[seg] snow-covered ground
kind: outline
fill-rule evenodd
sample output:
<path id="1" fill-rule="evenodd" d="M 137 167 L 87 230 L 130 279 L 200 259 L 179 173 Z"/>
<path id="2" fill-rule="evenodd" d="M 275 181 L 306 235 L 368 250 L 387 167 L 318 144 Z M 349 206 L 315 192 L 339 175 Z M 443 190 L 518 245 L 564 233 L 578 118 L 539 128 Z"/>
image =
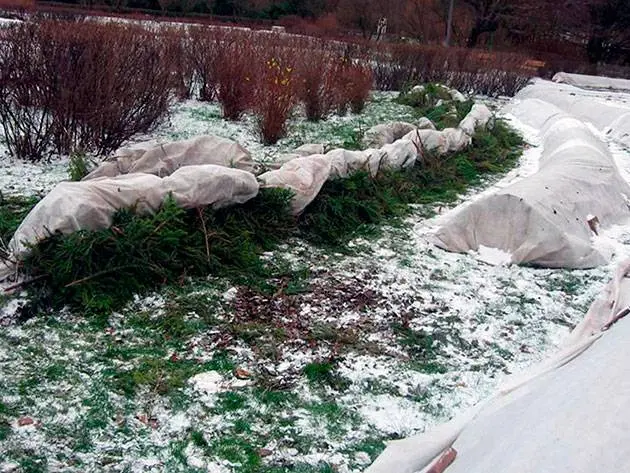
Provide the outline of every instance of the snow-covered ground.
<path id="1" fill-rule="evenodd" d="M 19 302 L 6 301 L 0 319 L 5 325 L 0 332 L 0 452 L 0 471 L 94 471 L 327 472 L 362 471 L 383 448 L 383 441 L 417 433 L 446 420 L 487 396 L 506 375 L 546 357 L 581 319 L 618 261 L 630 256 L 630 225 L 607 230 L 600 239 L 614 251 L 609 265 L 591 270 L 548 270 L 487 264 L 480 260 L 502 256 L 495 254 L 452 254 L 436 248 L 430 242 L 431 233 L 454 205 L 433 207 L 436 217 L 424 219 L 428 209 L 420 207 L 402 227 L 386 228 L 379 239 L 353 241 L 354 254 L 336 254 L 295 241 L 266 256 L 268 262 L 310 271 L 305 290 L 267 295 L 220 280 L 197 281 L 136 300 L 104 322 L 68 312 L 17 322 L 11 316 Z M 379 94 L 362 117 L 350 116 L 317 125 L 294 123 L 295 133 L 272 148 L 258 145 L 250 118 L 239 124 L 222 122 L 215 106 L 190 101 L 177 107 L 170 122 L 149 139 L 168 140 L 212 132 L 238 140 L 260 161 L 306 142 L 323 142 L 337 147 L 353 133 L 382 121 L 412 118 L 410 110 L 392 103 L 388 94 Z M 65 161 L 54 161 L 46 171 L 31 175 L 30 168 L 7 159 L 0 161 L 0 180 L 10 173 L 20 178 L 0 181 L 1 190 L 25 193 L 46 190 L 65 175 Z M 535 131 L 506 116 L 530 143 L 517 167 L 501 179 L 469 192 L 458 205 L 536 172 L 540 153 Z M 630 151 L 611 141 L 610 148 L 627 179 L 630 175 Z M 584 91 L 586 97 L 604 93 L 614 99 L 615 93 Z"/>

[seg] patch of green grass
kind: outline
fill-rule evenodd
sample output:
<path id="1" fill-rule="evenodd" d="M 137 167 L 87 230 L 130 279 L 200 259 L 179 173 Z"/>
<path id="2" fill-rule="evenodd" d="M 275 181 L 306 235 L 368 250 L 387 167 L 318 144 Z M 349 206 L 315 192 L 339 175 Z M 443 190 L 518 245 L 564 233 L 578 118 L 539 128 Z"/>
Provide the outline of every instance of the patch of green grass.
<path id="1" fill-rule="evenodd" d="M 194 445 L 195 445 L 203 448 L 208 446 L 208 444 L 204 437 L 203 433 L 202 433 L 198 431 L 194 431 L 190 433 L 191 441 Z"/>
<path id="2" fill-rule="evenodd" d="M 344 453 L 349 454 L 355 452 L 366 452 L 373 461 L 380 453 L 382 453 L 386 446 L 382 438 L 367 438 L 354 444 L 349 448 L 344 451 Z"/>
<path id="3" fill-rule="evenodd" d="M 548 289 L 551 291 L 558 291 L 563 292 L 568 295 L 576 295 L 584 286 L 584 284 L 580 277 L 573 274 L 569 271 L 561 271 L 552 278 L 549 279 Z"/>
<path id="4" fill-rule="evenodd" d="M 280 391 L 257 388 L 254 391 L 255 398 L 264 405 L 280 408 L 296 404 L 298 399 L 296 394 L 289 391 Z"/>
<path id="5" fill-rule="evenodd" d="M 393 324 L 392 329 L 402 347 L 407 351 L 410 359 L 409 368 L 418 371 L 430 374 L 439 373 L 443 373 L 447 371 L 446 367 L 436 361 L 437 356 L 442 337 L 432 334 L 428 334 L 421 330 L 414 330 L 400 324 Z"/>
<path id="6" fill-rule="evenodd" d="M 65 366 L 58 363 L 53 363 L 46 368 L 45 373 L 46 378 L 52 381 L 57 380 L 63 378 L 66 373 Z"/>
<path id="7" fill-rule="evenodd" d="M 219 412 L 234 411 L 242 409 L 246 406 L 247 402 L 247 398 L 243 395 L 236 392 L 225 392 L 219 394 L 217 398 L 217 403 L 216 408 Z"/>
<path id="8" fill-rule="evenodd" d="M 36 205 L 39 199 L 35 197 L 9 196 L 3 196 L 0 193 L 0 256 L 3 254 L 1 253 L 12 237 L 15 231 L 31 209 Z"/>
<path id="9" fill-rule="evenodd" d="M 191 360 L 180 360 L 166 359 L 162 357 L 147 357 L 134 360 L 136 366 L 129 369 L 117 369 L 111 368 L 104 371 L 105 378 L 115 390 L 129 397 L 135 395 L 139 388 L 143 387 L 159 395 L 169 395 L 185 386 L 188 379 L 198 373 L 226 368 L 225 361 L 220 358 L 206 363 L 201 363 Z"/>
<path id="10" fill-rule="evenodd" d="M 48 471 L 48 459 L 44 456 L 33 451 L 26 451 L 24 457 L 19 461 L 20 467 L 20 471 L 24 473 L 44 473 Z"/>
<path id="11" fill-rule="evenodd" d="M 324 421 L 327 431 L 332 438 L 340 438 L 347 434 L 348 430 L 356 426 L 361 420 L 360 416 L 354 412 L 340 405 L 334 401 L 324 401 L 322 402 L 316 402 L 308 404 L 305 407 L 315 418 Z"/>
<path id="12" fill-rule="evenodd" d="M 303 369 L 303 373 L 310 383 L 314 385 L 324 386 L 324 385 L 332 387 L 338 391 L 344 391 L 350 383 L 348 380 L 336 373 L 336 364 L 330 361 L 328 362 L 312 362 L 306 365 Z"/>
<path id="13" fill-rule="evenodd" d="M 90 171 L 90 167 L 89 161 L 85 152 L 81 151 L 76 151 L 71 153 L 69 158 L 68 171 L 69 177 L 71 181 L 81 181 Z"/>
<path id="14" fill-rule="evenodd" d="M 12 431 L 11 425 L 9 419 L 13 414 L 13 412 L 8 405 L 0 401 L 0 441 L 3 441 L 9 437 Z"/>
<path id="15" fill-rule="evenodd" d="M 247 440 L 238 436 L 223 435 L 209 442 L 208 448 L 208 452 L 217 457 L 239 465 L 239 471 L 245 473 L 261 471 L 262 463 L 259 451 L 262 445 L 254 445 Z"/>
<path id="16" fill-rule="evenodd" d="M 196 108 L 190 109 L 190 117 L 193 119 L 203 121 L 214 122 L 222 120 L 222 115 L 219 109 Z"/>

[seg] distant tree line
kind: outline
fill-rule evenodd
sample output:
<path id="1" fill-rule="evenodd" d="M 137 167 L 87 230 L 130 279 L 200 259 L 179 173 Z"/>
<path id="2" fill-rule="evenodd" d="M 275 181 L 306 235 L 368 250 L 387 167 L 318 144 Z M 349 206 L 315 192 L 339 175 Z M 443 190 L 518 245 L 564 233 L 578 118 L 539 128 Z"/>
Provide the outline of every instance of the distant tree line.
<path id="1" fill-rule="evenodd" d="M 323 28 L 341 31 L 353 30 L 367 39 L 376 36 L 379 20 L 387 18 L 387 34 L 428 43 L 442 42 L 446 34 L 449 8 L 452 2 L 452 43 L 461 46 L 508 49 L 513 48 L 526 48 L 575 56 L 579 54 L 593 62 L 610 62 L 628 65 L 630 61 L 630 0 L 361 0 L 57 0 L 63 2 L 87 5 L 105 4 L 115 9 L 138 9 L 167 13 L 180 13 L 184 15 L 194 13 L 248 18 L 257 20 L 308 21 Z"/>

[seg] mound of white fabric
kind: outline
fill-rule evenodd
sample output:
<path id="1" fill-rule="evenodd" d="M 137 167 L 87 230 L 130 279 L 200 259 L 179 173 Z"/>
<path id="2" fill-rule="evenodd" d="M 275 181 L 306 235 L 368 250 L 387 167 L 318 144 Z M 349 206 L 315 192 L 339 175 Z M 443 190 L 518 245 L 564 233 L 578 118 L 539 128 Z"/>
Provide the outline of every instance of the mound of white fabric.
<path id="1" fill-rule="evenodd" d="M 331 158 L 324 155 L 314 155 L 306 157 L 293 159 L 282 165 L 279 169 L 266 172 L 262 174 L 258 177 L 262 183 L 261 187 L 266 188 L 283 188 L 291 190 L 294 194 L 291 203 L 291 210 L 294 215 L 300 214 L 315 198 L 330 175 L 331 171 Z"/>
<path id="2" fill-rule="evenodd" d="M 122 148 L 115 152 L 113 156 L 87 175 L 83 180 L 89 180 L 101 177 L 114 177 L 125 174 L 140 173 L 151 174 L 161 177 L 168 176 L 180 168 L 186 166 L 211 164 L 254 172 L 255 164 L 247 150 L 237 143 L 231 140 L 217 136 L 207 135 L 185 140 L 156 145 L 153 141 L 128 148 Z"/>
<path id="3" fill-rule="evenodd" d="M 611 138 L 626 146 L 630 146 L 630 94 L 617 94 L 618 97 L 625 97 L 625 100 L 610 100 L 609 94 L 602 92 L 585 92 L 578 87 L 566 84 L 553 83 L 548 81 L 536 80 L 518 93 L 515 97 L 515 107 L 519 106 L 518 101 L 529 99 L 537 99 L 553 105 L 562 111 L 578 118 L 586 123 L 590 123 L 601 132 L 608 134 Z"/>
<path id="4" fill-rule="evenodd" d="M 258 192 L 259 185 L 254 175 L 245 171 L 213 165 L 185 166 L 164 179 L 153 175 L 136 173 L 110 178 L 105 177 L 79 182 L 64 182 L 58 185 L 35 206 L 19 226 L 9 244 L 9 248 L 14 256 L 18 257 L 28 251 L 28 247 L 53 234 L 58 233 L 68 234 L 80 230 L 96 230 L 111 227 L 113 215 L 120 209 L 132 208 L 140 214 L 155 213 L 170 194 L 182 208 L 191 208 L 209 206 L 220 207 L 237 203 L 242 203 L 256 196 Z"/>
<path id="5" fill-rule="evenodd" d="M 462 252 L 477 251 L 481 246 L 499 249 L 511 255 L 512 263 L 546 267 L 587 268 L 606 263 L 606 258 L 591 243 L 592 232 L 588 222 L 589 215 L 595 215 L 603 228 L 626 221 L 630 216 L 627 199 L 630 194 L 630 188 L 620 175 L 607 146 L 596 137 L 584 123 L 561 112 L 554 106 L 544 107 L 541 101 L 522 100 L 510 110 L 518 118 L 535 126 L 541 126 L 543 149 L 539 171 L 533 175 L 453 212 L 435 234 L 435 241 L 438 246 L 451 251 Z"/>
<path id="6" fill-rule="evenodd" d="M 630 262 L 626 261 L 620 267 L 598 300 L 594 302 L 582 323 L 576 328 L 554 356 L 522 373 L 513 375 L 501 386 L 496 395 L 455 419 L 423 434 L 391 443 L 365 473 L 405 473 L 438 471 L 448 473 L 486 473 L 490 472 L 531 473 L 577 473 L 630 471 L 630 456 L 627 446 L 630 439 L 630 365 L 626 362 L 630 352 L 630 320 L 622 319 L 614 323 L 630 304 Z M 433 469 L 438 464 L 447 468 Z"/>
<path id="7" fill-rule="evenodd" d="M 598 76 L 560 72 L 553 75 L 552 82 L 567 84 L 586 89 L 598 89 L 622 91 L 630 91 L 630 80 L 619 78 L 613 78 Z"/>

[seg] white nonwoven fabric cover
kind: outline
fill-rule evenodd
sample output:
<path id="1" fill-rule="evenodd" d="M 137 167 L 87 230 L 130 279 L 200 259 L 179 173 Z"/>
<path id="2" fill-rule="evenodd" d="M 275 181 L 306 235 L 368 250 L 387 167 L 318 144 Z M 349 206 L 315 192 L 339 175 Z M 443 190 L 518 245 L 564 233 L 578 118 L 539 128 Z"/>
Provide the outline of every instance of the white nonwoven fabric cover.
<path id="1" fill-rule="evenodd" d="M 181 168 L 162 180 L 162 185 L 166 194 L 171 194 L 180 207 L 187 208 L 205 207 L 211 204 L 215 209 L 235 204 L 241 204 L 253 198 L 258 194 L 259 184 L 256 178 L 252 173 L 237 169 L 214 165 L 201 165 L 197 166 L 188 166 Z"/>
<path id="2" fill-rule="evenodd" d="M 472 139 L 470 135 L 460 128 L 446 128 L 441 132 L 446 136 L 448 147 L 447 152 L 452 153 L 463 149 L 467 147 L 472 143 Z"/>
<path id="3" fill-rule="evenodd" d="M 219 207 L 234 203 L 241 203 L 257 195 L 259 185 L 254 175 L 248 172 L 214 165 L 186 166 L 163 179 L 153 175 L 136 173 L 110 178 L 105 177 L 79 182 L 64 182 L 59 184 L 36 205 L 19 226 L 9 244 L 9 248 L 14 256 L 18 257 L 28 251 L 28 244 L 34 244 L 57 232 L 66 234 L 81 230 L 95 230 L 107 228 L 112 224 L 113 215 L 120 209 L 133 208 L 140 214 L 154 213 L 158 210 L 168 195 L 172 194 L 177 203 L 184 208 L 191 208 L 212 205 Z"/>
<path id="4" fill-rule="evenodd" d="M 124 174 L 139 173 L 152 174 L 161 177 L 168 176 L 181 167 L 193 165 L 204 165 L 211 164 L 253 172 L 256 166 L 248 151 L 234 141 L 221 137 L 209 135 L 205 135 L 196 138 L 157 145 L 151 142 L 144 146 L 140 144 L 130 148 L 121 148 L 109 159 L 85 177 L 84 181 L 100 177 L 113 177 Z"/>
<path id="5" fill-rule="evenodd" d="M 354 151 L 342 149 L 334 149 L 325 154 L 330 159 L 331 165 L 331 171 L 329 179 L 342 178 L 347 178 L 351 174 L 357 171 L 369 169 L 369 161 L 370 155 L 363 151 Z"/>
<path id="6" fill-rule="evenodd" d="M 448 136 L 441 131 L 435 130 L 413 130 L 401 139 L 410 141 L 421 150 L 433 151 L 440 155 L 446 154 L 448 151 L 450 146 Z"/>
<path id="7" fill-rule="evenodd" d="M 485 104 L 474 104 L 469 112 L 460 123 L 458 127 L 460 129 L 468 135 L 472 137 L 477 129 L 484 128 L 492 117 L 492 113 Z"/>
<path id="8" fill-rule="evenodd" d="M 271 188 L 276 187 L 290 189 L 294 194 L 292 199 L 291 210 L 294 215 L 300 214 L 315 198 L 323 185 L 329 177 L 331 172 L 331 159 L 324 155 L 315 155 L 311 156 L 293 159 L 282 165 L 280 169 L 269 171 L 257 177 L 262 183 L 261 187 L 266 188 Z"/>
<path id="9" fill-rule="evenodd" d="M 418 155 L 418 150 L 412 141 L 404 139 L 399 139 L 392 143 L 384 145 L 380 150 L 384 155 L 381 160 L 379 170 L 398 170 L 410 167 L 414 165 Z"/>
<path id="10" fill-rule="evenodd" d="M 309 144 L 304 144 L 293 150 L 293 153 L 297 154 L 302 157 L 304 157 L 316 154 L 325 154 L 325 148 L 323 144 L 315 143 L 307 143 Z"/>
<path id="11" fill-rule="evenodd" d="M 518 101 L 529 99 L 537 99 L 553 105 L 562 111 L 578 118 L 586 123 L 590 123 L 601 132 L 608 134 L 611 138 L 626 146 L 630 146 L 630 98 L 630 94 L 616 93 L 616 100 L 610 100 L 610 94 L 599 91 L 592 91 L 586 92 L 580 88 L 565 84 L 560 84 L 542 80 L 537 80 L 523 89 L 515 97 L 515 104 L 511 107 L 518 107 Z"/>
<path id="12" fill-rule="evenodd" d="M 471 144 L 472 137 L 477 130 L 485 128 L 492 117 L 492 113 L 484 104 L 475 104 L 456 128 L 448 128 L 441 131 L 429 129 L 415 129 L 404 135 L 402 139 L 411 141 L 420 152 L 425 150 L 442 155 L 464 149 Z"/>
<path id="13" fill-rule="evenodd" d="M 325 154 L 325 148 L 323 144 L 304 144 L 289 153 L 285 153 L 278 156 L 273 162 L 268 164 L 268 168 L 273 169 L 278 169 L 287 162 L 297 158 L 310 156 L 311 155 L 321 154 Z"/>
<path id="14" fill-rule="evenodd" d="M 588 75 L 559 72 L 554 75 L 552 79 L 553 82 L 567 84 L 586 89 L 600 89 L 620 91 L 630 91 L 630 80 L 627 79 Z"/>
<path id="15" fill-rule="evenodd" d="M 586 125 L 574 118 L 558 113 L 556 107 L 551 107 L 548 120 L 544 124 L 541 132 L 543 149 L 538 172 L 495 193 L 464 206 L 449 215 L 434 236 L 437 245 L 450 251 L 462 252 L 477 251 L 480 246 L 497 249 L 510 254 L 512 263 L 533 265 L 542 267 L 589 268 L 606 263 L 606 259 L 592 244 L 592 231 L 588 223 L 589 216 L 596 216 L 603 228 L 626 221 L 630 216 L 627 197 L 630 193 L 630 188 L 621 177 L 606 145 L 596 138 Z M 532 107 L 527 104 L 526 112 L 531 113 Z"/>
<path id="16" fill-rule="evenodd" d="M 454 459 L 444 473 L 482 473 L 495 472 L 518 473 L 578 473 L 630 471 L 630 451 L 627 447 L 630 435 L 630 365 L 626 362 L 630 354 L 630 320 L 622 319 L 610 325 L 630 303 L 630 281 L 627 277 L 630 265 L 627 260 L 620 267 L 598 299 L 592 305 L 585 318 L 551 357 L 521 373 L 510 376 L 500 387 L 495 395 L 447 423 L 422 434 L 390 443 L 365 473 L 428 473 L 443 457 L 443 452 L 450 451 Z"/>
<path id="17" fill-rule="evenodd" d="M 366 148 L 380 148 L 386 144 L 390 144 L 401 138 L 408 133 L 418 128 L 416 125 L 405 122 L 391 122 L 377 125 L 367 130 L 362 139 L 362 145 Z M 425 127 L 427 122 L 422 122 Z"/>

